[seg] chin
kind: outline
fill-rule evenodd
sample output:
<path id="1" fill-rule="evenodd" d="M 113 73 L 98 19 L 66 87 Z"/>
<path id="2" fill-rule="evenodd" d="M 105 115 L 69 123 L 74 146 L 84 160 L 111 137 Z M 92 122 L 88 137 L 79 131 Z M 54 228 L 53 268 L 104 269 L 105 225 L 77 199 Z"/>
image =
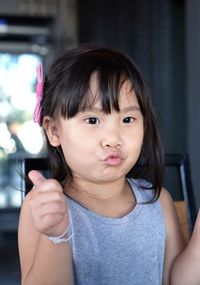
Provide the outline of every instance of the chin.
<path id="1" fill-rule="evenodd" d="M 98 181 L 103 184 L 104 183 L 112 183 L 120 180 L 125 179 L 125 175 L 118 175 L 114 174 L 116 175 L 109 175 L 100 177 Z"/>

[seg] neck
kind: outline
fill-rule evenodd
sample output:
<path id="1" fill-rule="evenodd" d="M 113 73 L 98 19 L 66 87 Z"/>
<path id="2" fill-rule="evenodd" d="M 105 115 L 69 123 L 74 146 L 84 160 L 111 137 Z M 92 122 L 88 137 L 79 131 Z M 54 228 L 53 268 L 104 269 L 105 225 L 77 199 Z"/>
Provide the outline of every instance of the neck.
<path id="1" fill-rule="evenodd" d="M 90 182 L 74 181 L 71 187 L 64 192 L 68 195 L 73 199 L 87 208 L 95 212 L 104 216 L 115 217 L 120 217 L 126 214 L 132 210 L 135 204 L 134 196 L 131 190 L 129 184 L 125 180 L 125 178 L 104 184 L 98 184 Z"/>
<path id="2" fill-rule="evenodd" d="M 73 180 L 71 187 L 65 191 L 68 195 L 74 197 L 72 198 L 76 198 L 74 196 L 80 197 L 84 196 L 90 198 L 100 200 L 109 200 L 118 196 L 123 192 L 126 184 L 125 179 L 125 178 L 111 182 L 98 184 L 88 181 L 83 181 L 79 179 L 77 179 Z"/>

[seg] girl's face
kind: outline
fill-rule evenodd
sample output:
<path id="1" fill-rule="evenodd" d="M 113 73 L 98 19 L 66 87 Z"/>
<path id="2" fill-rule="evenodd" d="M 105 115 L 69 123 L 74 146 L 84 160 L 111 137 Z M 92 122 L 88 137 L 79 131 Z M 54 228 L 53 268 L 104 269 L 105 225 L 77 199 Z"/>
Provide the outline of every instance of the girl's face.
<path id="1" fill-rule="evenodd" d="M 79 113 L 74 117 L 69 119 L 65 119 L 61 117 L 52 124 L 49 119 L 44 119 L 44 123 L 50 142 L 53 146 L 57 146 L 61 145 L 66 161 L 72 172 L 73 178 L 94 183 L 101 184 L 115 181 L 123 178 L 136 162 L 140 154 L 143 141 L 144 133 L 143 118 L 134 90 L 131 90 L 131 85 L 129 81 L 126 81 L 121 88 L 119 100 L 120 112 L 112 111 L 111 114 L 105 114 L 102 110 L 100 101 L 96 100 L 92 108 Z M 95 77 L 91 81 L 91 91 L 94 96 L 98 93 Z"/>

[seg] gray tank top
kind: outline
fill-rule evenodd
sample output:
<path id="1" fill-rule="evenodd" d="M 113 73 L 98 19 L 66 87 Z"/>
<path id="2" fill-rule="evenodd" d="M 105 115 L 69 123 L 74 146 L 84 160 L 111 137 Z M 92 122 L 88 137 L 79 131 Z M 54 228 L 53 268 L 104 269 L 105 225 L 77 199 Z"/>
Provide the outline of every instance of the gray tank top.
<path id="1" fill-rule="evenodd" d="M 74 285 L 162 285 L 162 279 L 164 258 L 165 240 L 166 234 L 164 220 L 159 200 L 153 203 L 143 204 L 151 198 L 152 191 L 141 189 L 141 182 L 144 186 L 145 181 L 129 179 L 129 182 L 136 198 L 137 203 L 134 209 L 128 214 L 121 218 L 110 218 L 101 216 L 85 208 L 68 197 L 68 203 L 71 220 L 71 231 L 73 235 L 71 242 L 73 258 L 74 274 Z"/>

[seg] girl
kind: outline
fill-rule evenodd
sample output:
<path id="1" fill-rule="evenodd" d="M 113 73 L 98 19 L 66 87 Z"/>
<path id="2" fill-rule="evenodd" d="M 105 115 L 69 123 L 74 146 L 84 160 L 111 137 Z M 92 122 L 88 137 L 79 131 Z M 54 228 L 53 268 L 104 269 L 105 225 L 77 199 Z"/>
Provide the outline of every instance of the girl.
<path id="1" fill-rule="evenodd" d="M 197 218 L 196 226 L 189 244 L 186 248 L 172 200 L 167 191 L 162 188 L 162 175 L 163 157 L 160 139 L 150 98 L 147 93 L 141 76 L 133 62 L 127 57 L 119 52 L 103 48 L 81 47 L 67 52 L 53 63 L 43 83 L 41 65 L 38 74 L 37 96 L 38 100 L 33 119 L 44 128 L 52 171 L 53 179 L 45 179 L 38 171 L 30 171 L 29 176 L 35 188 L 25 197 L 21 212 L 19 227 L 19 248 L 23 285 L 67 285 L 71 284 L 84 285 L 122 285 L 154 285 L 158 284 L 189 285 L 200 284 L 200 218 Z"/>

